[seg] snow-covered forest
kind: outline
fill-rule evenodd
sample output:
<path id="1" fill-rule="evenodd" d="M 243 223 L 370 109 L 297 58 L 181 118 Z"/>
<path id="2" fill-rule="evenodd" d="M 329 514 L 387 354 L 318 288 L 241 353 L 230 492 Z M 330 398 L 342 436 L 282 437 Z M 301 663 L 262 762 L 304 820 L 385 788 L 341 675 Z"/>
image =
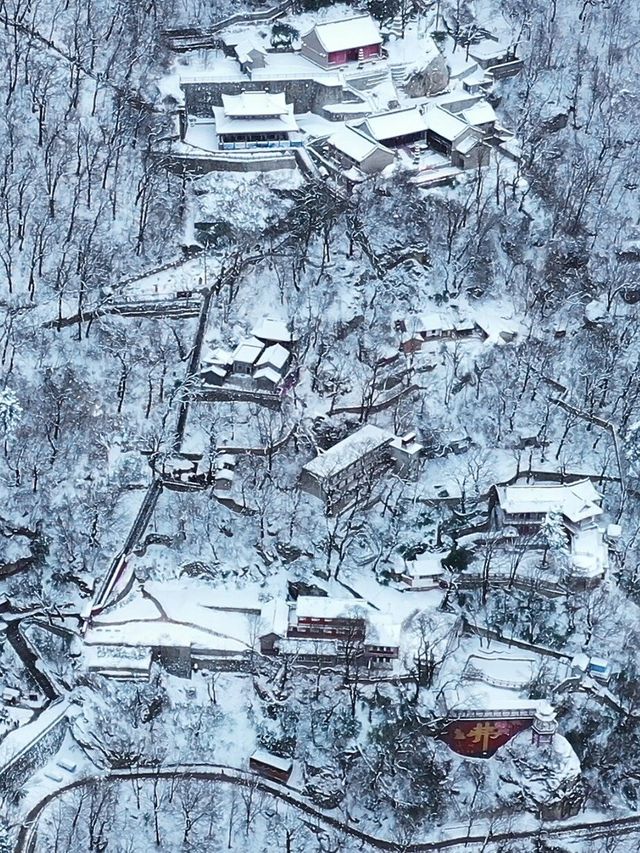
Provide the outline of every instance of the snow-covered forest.
<path id="1" fill-rule="evenodd" d="M 639 9 L 621 0 L 300 0 L 0 1 L 0 44 L 4 69 L 0 148 L 0 851 L 211 851 L 322 853 L 359 850 L 626 853 L 640 847 L 640 324 Z M 227 125 L 254 133 L 257 120 L 263 133 L 252 144 Z M 269 122 L 287 124 L 289 137 L 269 136 Z M 394 132 L 376 137 L 376 122 L 391 121 Z"/>

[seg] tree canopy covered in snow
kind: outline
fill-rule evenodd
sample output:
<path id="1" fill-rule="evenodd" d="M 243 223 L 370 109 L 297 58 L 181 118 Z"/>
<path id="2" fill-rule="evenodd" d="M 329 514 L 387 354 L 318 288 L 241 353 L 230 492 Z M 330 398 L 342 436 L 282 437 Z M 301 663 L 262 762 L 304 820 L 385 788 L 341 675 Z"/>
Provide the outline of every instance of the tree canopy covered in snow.
<path id="1" fill-rule="evenodd" d="M 392 840 L 399 850 L 447 837 L 479 839 L 477 850 L 638 850 L 633 831 L 617 845 L 616 821 L 634 821 L 640 811 L 640 567 L 640 323 L 639 94 L 640 22 L 635 4 L 621 0 L 375 0 L 345 3 L 208 0 L 71 0 L 59 4 L 0 1 L 0 48 L 4 71 L 0 144 L 0 851 L 267 850 L 300 853 L 378 849 Z M 223 103 L 249 81 L 301 102 L 289 151 L 221 147 L 213 117 Z M 380 32 L 381 54 L 337 50 L 348 69 L 314 65 L 299 49 L 315 24 L 371 14 L 366 32 Z M 454 166 L 444 136 L 433 142 L 433 110 L 469 144 L 490 152 L 471 167 Z M 554 704 L 556 729 L 540 746 L 530 728 L 542 702 Z M 331 137 L 346 133 L 364 161 L 330 159 Z M 571 834 L 571 820 L 611 823 L 610 839 Z M 363 119 L 380 112 L 400 136 L 374 140 Z M 419 120 L 417 138 L 401 142 L 400 108 Z M 204 115 L 190 115 L 183 81 L 194 81 Z M 502 488 L 526 486 L 528 503 L 510 509 Z M 271 770 L 250 759 L 271 752 Z M 368 156 L 381 157 L 379 170 L 366 171 Z"/>

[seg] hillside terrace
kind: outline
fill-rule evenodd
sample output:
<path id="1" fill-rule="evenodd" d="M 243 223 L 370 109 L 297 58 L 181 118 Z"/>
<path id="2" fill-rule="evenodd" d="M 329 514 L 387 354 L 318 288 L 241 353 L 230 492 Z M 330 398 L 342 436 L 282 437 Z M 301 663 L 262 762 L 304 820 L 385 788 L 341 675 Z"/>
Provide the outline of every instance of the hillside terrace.
<path id="1" fill-rule="evenodd" d="M 465 75 L 450 80 L 453 90 L 430 97 L 410 98 L 403 90 L 403 81 L 414 65 L 419 69 L 421 55 L 445 63 L 430 37 L 419 37 L 410 22 L 404 48 L 402 38 L 389 43 L 389 52 L 383 50 L 377 28 L 369 15 L 317 23 L 302 36 L 299 50 L 273 51 L 262 45 L 251 31 L 228 38 L 227 50 L 236 56 L 205 58 L 206 66 L 194 63 L 178 71 L 184 113 L 180 122 L 180 140 L 174 140 L 173 153 L 189 157 L 189 146 L 202 163 L 202 152 L 246 151 L 273 148 L 294 148 L 311 143 L 310 152 L 326 156 L 335 141 L 338 160 L 320 157 L 319 163 L 348 185 L 358 183 L 368 175 L 381 172 L 389 163 L 383 152 L 368 152 L 369 166 L 362 168 L 363 152 L 346 151 L 343 138 L 335 132 L 351 127 L 360 131 L 378 145 L 391 147 L 393 154 L 421 175 L 420 185 L 456 178 L 463 170 L 488 164 L 490 154 L 484 138 L 497 130 L 496 116 L 479 87 L 465 88 L 462 81 L 476 70 L 482 70 L 475 60 L 465 62 Z M 222 106 L 228 95 L 241 98 L 261 92 L 267 99 L 278 93 L 286 98 L 290 113 L 270 120 L 277 128 L 264 119 L 229 117 Z M 313 122 L 297 123 L 308 112 L 328 119 L 336 128 L 324 137 L 320 128 L 314 133 Z M 445 158 L 445 163 L 423 162 L 420 153 L 407 147 L 421 142 Z M 226 159 L 226 168 L 249 168 L 249 161 Z M 273 168 L 269 161 L 256 159 L 256 168 Z M 498 140 L 501 144 L 511 136 L 501 128 Z M 212 168 L 223 168 L 222 163 L 212 159 Z M 291 168 L 296 163 L 289 159 L 281 168 Z M 322 152 L 313 144 L 316 140 L 323 148 Z M 162 83 L 161 88 L 167 92 L 171 87 Z M 297 83 L 306 83 L 303 91 Z"/>

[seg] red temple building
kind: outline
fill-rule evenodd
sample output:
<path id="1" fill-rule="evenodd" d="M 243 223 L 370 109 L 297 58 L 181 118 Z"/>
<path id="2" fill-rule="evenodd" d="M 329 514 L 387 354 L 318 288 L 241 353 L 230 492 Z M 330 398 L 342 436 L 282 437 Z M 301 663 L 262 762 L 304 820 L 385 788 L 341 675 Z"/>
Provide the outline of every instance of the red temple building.
<path id="1" fill-rule="evenodd" d="M 366 602 L 353 599 L 338 599 L 322 596 L 299 596 L 295 604 L 288 608 L 288 622 L 284 631 L 281 624 L 275 630 L 266 631 L 260 638 L 261 652 L 265 654 L 322 659 L 336 658 L 347 648 L 358 649 L 361 656 L 369 664 L 388 664 L 399 657 L 400 623 L 390 615 L 374 611 Z"/>
<path id="2" fill-rule="evenodd" d="M 312 30 L 302 36 L 301 54 L 312 61 L 324 68 L 336 67 L 351 62 L 359 62 L 381 58 L 382 54 L 382 39 L 375 23 L 368 14 L 338 21 L 316 24 Z"/>

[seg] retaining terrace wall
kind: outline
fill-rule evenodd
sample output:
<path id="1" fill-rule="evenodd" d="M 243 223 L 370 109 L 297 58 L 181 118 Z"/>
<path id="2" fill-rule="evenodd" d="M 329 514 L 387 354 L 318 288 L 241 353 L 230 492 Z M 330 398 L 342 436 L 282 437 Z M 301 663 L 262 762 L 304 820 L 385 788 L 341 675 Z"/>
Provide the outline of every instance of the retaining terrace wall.
<path id="1" fill-rule="evenodd" d="M 63 701 L 58 708 L 53 705 L 42 714 L 43 722 L 40 728 L 37 720 L 27 725 L 34 728 L 33 736 L 0 768 L 0 788 L 18 790 L 36 771 L 42 767 L 54 756 L 61 746 L 68 727 L 68 720 L 66 715 L 67 703 Z M 6 740 L 18 735 L 19 729 L 7 735 Z M 5 748 L 10 744 L 4 744 Z"/>
<path id="2" fill-rule="evenodd" d="M 204 174 L 214 171 L 247 172 L 270 171 L 284 169 L 297 169 L 297 162 L 293 152 L 287 151 L 276 156 L 269 157 L 256 154 L 232 157 L 214 153 L 198 155 L 163 154 L 162 159 L 163 165 L 171 171 L 180 174 Z"/>
<path id="3" fill-rule="evenodd" d="M 287 101 L 294 104 L 295 113 L 315 112 L 319 114 L 325 105 L 338 103 L 344 100 L 345 94 L 342 85 L 329 85 L 313 79 L 287 79 L 263 81 L 247 80 L 231 81 L 218 80 L 191 82 L 185 82 L 181 84 L 184 92 L 186 112 L 189 115 L 211 118 L 211 107 L 222 105 L 222 95 L 236 95 L 246 91 L 268 91 L 273 94 L 284 93 Z"/>

